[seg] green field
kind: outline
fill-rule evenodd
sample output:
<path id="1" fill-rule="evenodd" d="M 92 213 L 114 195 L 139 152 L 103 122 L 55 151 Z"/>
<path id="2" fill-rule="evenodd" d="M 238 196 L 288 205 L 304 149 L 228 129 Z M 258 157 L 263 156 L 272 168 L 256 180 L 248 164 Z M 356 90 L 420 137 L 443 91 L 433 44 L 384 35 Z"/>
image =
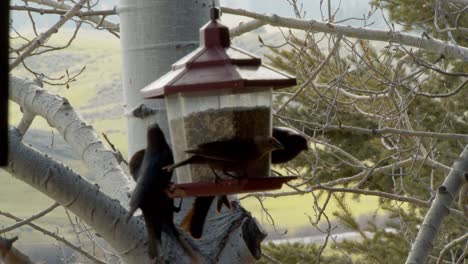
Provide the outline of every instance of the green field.
<path id="1" fill-rule="evenodd" d="M 94 34 L 88 35 L 82 32 L 72 46 L 68 49 L 35 57 L 27 61 L 29 66 L 40 72 L 53 76 L 62 76 L 67 68 L 72 75 L 86 65 L 86 70 L 70 87 L 45 85 L 46 89 L 67 98 L 75 109 L 97 130 L 98 134 L 105 132 L 116 146 L 125 154 L 127 149 L 125 130 L 125 120 L 123 116 L 123 102 L 120 81 L 120 52 L 118 38 L 102 33 L 100 37 Z M 27 217 L 50 206 L 53 202 L 44 195 L 12 177 L 4 172 L 0 172 L 0 211 L 12 213 L 20 217 Z M 275 220 L 276 227 L 281 231 L 287 229 L 289 235 L 305 228 L 313 228 L 309 223 L 309 216 L 314 217 L 314 201 L 312 195 L 292 196 L 280 198 L 269 198 L 264 201 L 264 205 Z M 58 208 L 51 213 L 35 222 L 51 231 L 55 231 L 57 226 L 66 228 L 59 230 L 60 234 L 70 236 L 70 227 L 63 208 Z M 51 141 L 52 133 L 47 123 L 41 118 L 36 118 L 30 133 L 35 133 L 33 138 L 40 137 L 35 141 L 26 143 L 41 145 Z M 377 199 L 364 197 L 358 202 L 351 199 L 348 205 L 356 216 L 373 214 L 377 207 Z M 272 230 L 266 215 L 262 212 L 259 201 L 249 197 L 241 202 L 267 229 Z M 19 229 L 20 233 L 12 232 L 8 235 L 19 234 L 21 243 L 34 243 L 44 241 L 44 236 L 26 227 Z M 19 109 L 15 104 L 11 104 L 10 111 L 10 124 L 16 124 L 21 116 Z M 86 171 L 81 162 L 75 159 L 64 159 L 63 162 L 69 165 L 76 171 L 81 172 Z M 19 68 L 12 72 L 14 76 L 33 78 L 25 69 Z M 332 212 L 338 209 L 333 200 L 328 206 L 327 213 L 333 219 Z M 11 221 L 0 215 L 0 227 L 10 225 Z M 67 40 L 54 39 L 57 44 Z M 54 137 L 60 137 L 56 131 Z"/>

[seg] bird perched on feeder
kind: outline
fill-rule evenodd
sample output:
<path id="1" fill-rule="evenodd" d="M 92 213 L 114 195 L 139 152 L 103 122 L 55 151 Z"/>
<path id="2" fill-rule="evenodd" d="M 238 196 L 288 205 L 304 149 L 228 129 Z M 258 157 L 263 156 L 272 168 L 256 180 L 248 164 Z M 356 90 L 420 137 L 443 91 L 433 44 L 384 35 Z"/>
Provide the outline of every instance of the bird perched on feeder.
<path id="1" fill-rule="evenodd" d="M 264 157 L 272 151 L 284 148 L 276 139 L 269 137 L 239 138 L 236 137 L 228 139 L 209 142 L 198 145 L 195 149 L 187 150 L 186 153 L 193 154 L 192 156 L 184 160 L 164 168 L 169 171 L 171 171 L 175 168 L 189 164 L 204 164 L 208 166 L 214 171 L 219 170 L 228 175 L 233 176 L 228 172 L 235 172 L 240 177 L 244 177 L 248 176 L 250 170 L 256 165 L 257 161 Z"/>
<path id="2" fill-rule="evenodd" d="M 283 149 L 276 149 L 271 152 L 273 164 L 285 163 L 293 159 L 302 151 L 308 149 L 307 140 L 301 135 L 293 129 L 285 127 L 273 127 L 273 136 L 283 147 Z M 187 231 L 195 238 L 201 238 L 205 221 L 210 207 L 215 197 L 213 196 L 208 196 L 206 197 L 197 197 L 190 211 L 185 216 L 181 223 L 182 228 Z M 231 209 L 231 206 L 227 196 L 224 195 L 218 196 L 217 211 L 221 210 L 222 204 Z"/>
<path id="3" fill-rule="evenodd" d="M 179 232 L 175 226 L 173 220 L 173 213 L 179 209 L 174 206 L 173 201 L 165 192 L 171 181 L 172 173 L 162 168 L 173 163 L 173 156 L 170 148 L 166 141 L 163 133 L 157 124 L 148 128 L 147 135 L 147 148 L 138 152 L 133 156 L 129 165 L 129 169 L 137 183 L 132 195 L 130 202 L 130 208 L 127 218 L 127 222 L 139 207 L 142 211 L 148 234 L 148 250 L 149 256 L 153 259 L 160 258 L 161 250 L 161 238 L 163 232 L 180 244 L 189 257 L 196 259 L 195 255 L 186 243 L 181 237 Z"/>
<path id="4" fill-rule="evenodd" d="M 282 149 L 274 150 L 271 155 L 271 160 L 272 164 L 278 164 L 287 162 L 293 159 L 302 151 L 307 151 L 308 149 L 307 141 L 304 136 L 303 136 L 294 130 L 290 128 L 286 127 L 273 127 L 272 136 L 282 144 L 284 148 Z"/>
<path id="5" fill-rule="evenodd" d="M 272 137 L 257 137 L 253 138 L 236 138 L 205 143 L 200 145 L 196 149 L 185 151 L 194 155 L 189 158 L 166 168 L 169 170 L 188 164 L 207 164 L 215 173 L 215 170 L 220 170 L 224 173 L 229 175 L 228 172 L 236 172 L 240 176 L 248 176 L 248 169 L 255 166 L 256 162 L 272 151 L 283 149 L 282 144 Z M 205 220 L 211 204 L 215 197 L 209 196 L 207 197 L 197 197 L 191 209 L 186 215 L 181 223 L 181 227 L 186 230 L 195 238 L 200 238 L 202 234 Z M 218 196 L 218 204 L 217 209 L 219 212 L 223 204 L 230 209 L 230 203 L 226 195 Z"/>

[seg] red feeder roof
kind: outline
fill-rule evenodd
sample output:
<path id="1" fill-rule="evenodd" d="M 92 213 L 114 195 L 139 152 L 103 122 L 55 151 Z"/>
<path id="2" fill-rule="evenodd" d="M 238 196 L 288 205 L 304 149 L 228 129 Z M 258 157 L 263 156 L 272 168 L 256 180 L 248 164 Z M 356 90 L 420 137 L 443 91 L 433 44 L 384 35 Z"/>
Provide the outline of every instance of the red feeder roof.
<path id="1" fill-rule="evenodd" d="M 296 85 L 296 80 L 294 77 L 275 69 L 261 64 L 261 59 L 258 57 L 238 48 L 232 47 L 230 45 L 229 29 L 218 21 L 213 19 L 200 29 L 200 47 L 172 65 L 172 70 L 160 78 L 141 90 L 144 98 L 161 98 L 166 95 L 180 92 L 203 91 L 219 89 L 238 89 L 256 87 L 268 87 L 281 88 Z"/>

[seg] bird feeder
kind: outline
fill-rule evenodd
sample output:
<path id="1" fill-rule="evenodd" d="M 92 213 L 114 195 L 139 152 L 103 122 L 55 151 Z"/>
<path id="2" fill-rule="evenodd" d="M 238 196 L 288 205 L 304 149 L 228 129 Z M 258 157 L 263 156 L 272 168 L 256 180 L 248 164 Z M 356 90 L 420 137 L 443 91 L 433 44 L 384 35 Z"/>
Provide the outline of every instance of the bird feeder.
<path id="1" fill-rule="evenodd" d="M 295 78 L 270 67 L 261 64 L 261 59 L 245 51 L 230 45 L 229 29 L 218 21 L 219 15 L 218 9 L 212 8 L 210 21 L 200 29 L 200 47 L 172 65 L 172 70 L 157 80 L 141 90 L 144 98 L 165 98 L 173 151 L 175 162 L 183 160 L 190 156 L 184 151 L 195 148 L 198 144 L 234 137 L 246 138 L 258 136 L 271 136 L 272 126 L 272 90 L 297 84 Z M 176 169 L 178 181 L 188 187 L 193 186 L 210 189 L 215 177 L 213 173 L 206 165 L 187 165 Z M 270 174 L 270 156 L 259 161 L 255 169 L 255 175 L 256 181 L 254 185 L 258 185 L 259 178 L 267 178 Z M 218 188 L 220 192 L 238 192 L 252 185 L 248 179 L 243 180 L 244 187 L 240 187 L 242 181 L 224 182 L 223 188 Z M 199 183 L 208 184 L 200 187 Z"/>

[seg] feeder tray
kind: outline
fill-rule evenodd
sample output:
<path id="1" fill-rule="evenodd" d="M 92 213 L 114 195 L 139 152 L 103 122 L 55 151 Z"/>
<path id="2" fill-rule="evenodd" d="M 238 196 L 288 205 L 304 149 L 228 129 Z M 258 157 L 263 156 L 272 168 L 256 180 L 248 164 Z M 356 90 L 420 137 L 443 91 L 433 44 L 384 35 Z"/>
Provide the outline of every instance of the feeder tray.
<path id="1" fill-rule="evenodd" d="M 275 190 L 280 189 L 284 183 L 299 178 L 296 176 L 283 176 L 279 177 L 273 176 L 272 177 L 260 178 L 247 178 L 227 180 L 221 180 L 217 183 L 211 182 L 201 182 L 193 183 L 175 184 L 171 185 L 166 191 L 169 197 L 174 198 L 179 198 L 193 196 L 213 196 L 234 194 Z"/>

